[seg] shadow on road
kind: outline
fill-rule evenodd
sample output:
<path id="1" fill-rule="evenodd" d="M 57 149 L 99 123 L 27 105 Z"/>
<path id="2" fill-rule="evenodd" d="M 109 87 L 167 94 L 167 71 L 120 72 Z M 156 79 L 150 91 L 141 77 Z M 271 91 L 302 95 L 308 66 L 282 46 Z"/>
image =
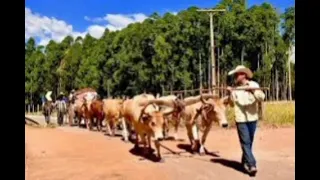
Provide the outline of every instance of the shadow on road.
<path id="1" fill-rule="evenodd" d="M 189 144 L 178 144 L 177 146 L 178 148 L 186 151 L 192 154 L 194 154 L 194 153 L 191 149 L 191 145 Z"/>
<path id="2" fill-rule="evenodd" d="M 185 139 L 180 139 L 174 140 L 176 139 L 172 136 L 169 136 L 167 137 L 163 140 L 168 141 L 172 141 L 183 142 L 184 140 Z"/>
<path id="3" fill-rule="evenodd" d="M 154 154 L 154 149 L 149 149 L 149 152 L 146 154 L 143 153 L 143 149 L 144 151 L 143 147 L 136 147 L 136 146 L 132 148 L 129 152 L 134 155 L 137 156 L 139 156 L 143 158 L 139 160 L 143 160 L 146 159 L 153 162 L 159 162 L 159 158 Z"/>
<path id="4" fill-rule="evenodd" d="M 211 159 L 210 161 L 214 163 L 218 163 L 222 165 L 233 169 L 243 173 L 246 174 L 248 174 L 246 170 L 244 168 L 241 163 L 233 160 L 223 159 L 224 158 L 221 158 L 217 159 Z"/>
<path id="5" fill-rule="evenodd" d="M 186 151 L 192 154 L 194 154 L 194 153 L 191 149 L 191 145 L 189 144 L 178 144 L 177 146 L 178 148 Z M 210 152 L 206 150 L 208 149 L 205 149 L 206 156 L 207 155 L 214 157 L 221 157 L 216 153 L 218 152 Z"/>

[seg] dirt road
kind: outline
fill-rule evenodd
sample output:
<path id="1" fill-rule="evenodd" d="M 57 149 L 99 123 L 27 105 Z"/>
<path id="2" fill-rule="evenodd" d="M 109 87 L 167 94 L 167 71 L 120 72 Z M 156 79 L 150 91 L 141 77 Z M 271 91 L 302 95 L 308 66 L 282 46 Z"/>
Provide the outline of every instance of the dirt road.
<path id="1" fill-rule="evenodd" d="M 242 180 L 253 179 L 242 172 L 239 162 L 241 156 L 241 152 L 237 134 L 235 129 L 225 130 L 214 128 L 208 137 L 206 147 L 211 153 L 204 156 L 192 155 L 185 150 L 188 143 L 186 139 L 186 132 L 182 129 L 179 135 L 186 141 L 166 141 L 162 143 L 175 152 L 181 152 L 181 155 L 175 155 L 164 149 L 161 150 L 165 161 L 161 163 L 154 162 L 139 155 L 139 153 L 132 151 L 133 144 L 123 142 L 120 137 L 109 137 L 97 132 L 89 132 L 84 129 L 80 129 L 76 127 L 65 127 L 52 129 L 48 128 L 37 128 L 26 126 L 25 131 L 26 155 L 26 179 L 29 180 L 140 180 L 211 180 Z M 294 153 L 294 128 L 286 128 L 284 129 L 258 129 L 254 145 L 254 152 L 257 159 L 259 173 L 254 179 L 265 180 L 294 180 L 295 159 Z"/>

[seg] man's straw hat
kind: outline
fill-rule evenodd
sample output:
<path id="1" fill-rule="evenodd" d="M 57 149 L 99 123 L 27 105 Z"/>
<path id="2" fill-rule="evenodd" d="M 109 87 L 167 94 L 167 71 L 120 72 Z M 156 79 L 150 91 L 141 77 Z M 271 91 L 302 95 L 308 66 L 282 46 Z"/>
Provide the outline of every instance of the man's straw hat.
<path id="1" fill-rule="evenodd" d="M 228 75 L 232 75 L 236 73 L 240 73 L 241 72 L 246 74 L 249 79 L 250 77 L 250 80 L 253 76 L 253 75 L 252 71 L 248 68 L 242 65 L 238 65 L 236 68 L 230 71 L 229 71 Z"/>

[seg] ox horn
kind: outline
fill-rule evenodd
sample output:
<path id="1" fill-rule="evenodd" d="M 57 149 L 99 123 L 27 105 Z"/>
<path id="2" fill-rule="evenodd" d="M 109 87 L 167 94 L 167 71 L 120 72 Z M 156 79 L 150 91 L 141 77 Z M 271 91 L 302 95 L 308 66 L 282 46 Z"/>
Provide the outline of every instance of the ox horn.
<path id="1" fill-rule="evenodd" d="M 139 117 L 139 120 L 140 122 L 144 114 L 146 114 L 147 116 L 151 116 L 149 114 L 145 112 L 145 110 L 148 106 L 148 105 L 152 103 L 146 103 L 142 109 Z"/>
<path id="2" fill-rule="evenodd" d="M 175 105 L 174 101 L 168 101 L 157 99 L 152 99 L 154 100 L 150 100 L 149 99 L 148 104 L 155 104 L 159 106 L 166 106 L 174 108 L 175 106 Z"/>
<path id="3" fill-rule="evenodd" d="M 216 97 L 216 95 L 208 94 L 203 94 L 201 95 L 197 95 L 199 96 L 185 98 L 183 101 L 184 101 L 184 103 L 186 106 L 194 104 L 199 102 L 202 101 L 201 98 L 205 99 L 214 98 Z"/>

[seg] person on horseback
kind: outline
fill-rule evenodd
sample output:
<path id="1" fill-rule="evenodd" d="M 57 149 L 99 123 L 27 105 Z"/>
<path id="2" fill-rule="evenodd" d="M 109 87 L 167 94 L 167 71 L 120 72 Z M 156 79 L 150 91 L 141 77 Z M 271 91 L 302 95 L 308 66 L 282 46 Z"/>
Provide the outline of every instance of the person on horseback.
<path id="1" fill-rule="evenodd" d="M 75 95 L 74 97 L 75 90 L 74 89 L 70 92 L 69 97 L 69 102 L 73 104 L 75 100 Z"/>
<path id="2" fill-rule="evenodd" d="M 52 99 L 51 97 L 52 91 L 47 91 L 46 95 L 45 96 L 45 102 L 43 108 L 43 115 L 45 116 L 45 120 L 48 125 L 50 122 L 50 118 L 53 108 Z"/>
<path id="3" fill-rule="evenodd" d="M 52 102 L 52 98 L 51 97 L 52 91 L 47 91 L 46 95 L 45 96 L 46 101 L 48 102 Z"/>

